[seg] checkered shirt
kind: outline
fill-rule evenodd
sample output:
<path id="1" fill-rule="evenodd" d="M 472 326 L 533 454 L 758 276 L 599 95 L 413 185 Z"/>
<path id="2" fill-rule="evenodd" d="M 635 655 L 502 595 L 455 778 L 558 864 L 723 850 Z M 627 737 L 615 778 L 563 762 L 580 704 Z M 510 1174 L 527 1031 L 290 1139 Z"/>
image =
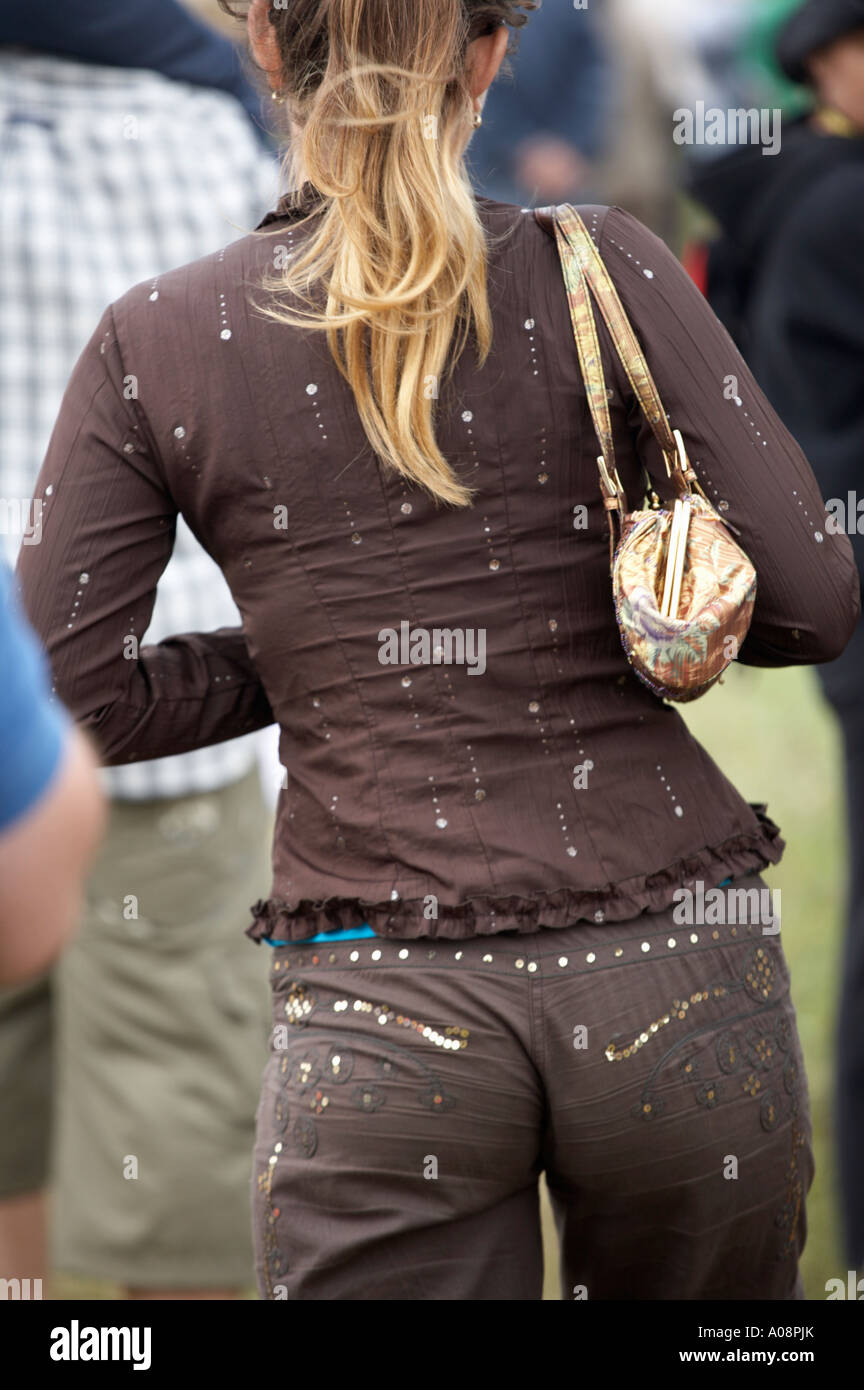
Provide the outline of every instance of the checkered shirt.
<path id="1" fill-rule="evenodd" d="M 251 230 L 279 197 L 279 166 L 258 140 L 241 105 L 226 94 L 171 81 L 154 72 L 105 68 L 13 49 L 0 49 L 0 503 L 0 547 L 13 564 L 27 523 L 29 501 L 70 372 L 105 307 L 132 286 L 209 253 Z M 221 573 L 179 517 L 175 552 L 159 584 L 153 616 L 145 641 L 156 642 L 173 634 L 237 625 L 242 621 Z M 206 793 L 236 780 L 254 766 L 256 735 L 182 755 L 102 771 L 111 795 L 132 800 Z"/>

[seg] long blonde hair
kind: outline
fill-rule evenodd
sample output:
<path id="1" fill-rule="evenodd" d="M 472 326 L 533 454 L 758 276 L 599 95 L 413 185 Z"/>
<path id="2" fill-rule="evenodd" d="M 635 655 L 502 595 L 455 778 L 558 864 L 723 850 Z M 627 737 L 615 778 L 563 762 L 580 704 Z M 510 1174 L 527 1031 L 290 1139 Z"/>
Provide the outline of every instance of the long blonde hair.
<path id="1" fill-rule="evenodd" d="M 487 359 L 493 338 L 487 287 L 488 247 L 464 160 L 472 113 L 465 52 L 470 40 L 506 24 L 519 28 L 540 0 L 290 0 L 268 12 L 279 46 L 285 108 L 292 123 L 287 165 L 292 188 L 302 172 L 321 197 L 308 220 L 312 230 L 303 247 L 265 286 L 274 293 L 263 310 L 278 322 L 325 332 L 332 357 L 352 391 L 366 436 L 379 459 L 444 503 L 469 506 L 473 492 L 458 480 L 435 438 L 435 407 L 447 363 L 450 377 L 474 326 L 479 366 Z M 219 0 L 233 13 L 234 0 Z M 290 298 L 306 307 L 287 307 Z"/>

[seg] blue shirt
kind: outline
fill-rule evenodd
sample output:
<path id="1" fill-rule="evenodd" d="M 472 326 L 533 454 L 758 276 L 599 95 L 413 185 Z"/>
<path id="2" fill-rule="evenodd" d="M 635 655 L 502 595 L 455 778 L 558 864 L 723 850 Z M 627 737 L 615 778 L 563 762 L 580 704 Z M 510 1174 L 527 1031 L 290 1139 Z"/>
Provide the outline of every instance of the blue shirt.
<path id="1" fill-rule="evenodd" d="M 72 722 L 62 706 L 51 701 L 47 661 L 19 608 L 8 569 L 0 563 L 0 833 L 29 811 L 46 790 L 57 772 Z"/>

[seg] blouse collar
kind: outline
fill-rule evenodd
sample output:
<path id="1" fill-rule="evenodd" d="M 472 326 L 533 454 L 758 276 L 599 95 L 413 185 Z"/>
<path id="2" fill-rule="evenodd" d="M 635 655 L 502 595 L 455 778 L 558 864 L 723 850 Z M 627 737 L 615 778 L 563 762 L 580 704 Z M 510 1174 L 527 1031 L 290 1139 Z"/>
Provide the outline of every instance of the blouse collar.
<path id="1" fill-rule="evenodd" d="M 323 196 L 311 181 L 307 181 L 298 188 L 287 193 L 278 202 L 275 209 L 269 212 L 258 225 L 259 230 L 276 221 L 285 220 L 286 218 L 299 219 L 308 215 L 324 204 Z"/>
<path id="2" fill-rule="evenodd" d="M 283 196 L 272 211 L 268 212 L 259 224 L 257 231 L 275 222 L 290 219 L 300 219 L 323 207 L 325 199 L 312 181 L 306 181 L 297 189 L 291 191 Z M 482 207 L 494 208 L 496 204 L 495 200 L 475 193 L 475 202 Z"/>

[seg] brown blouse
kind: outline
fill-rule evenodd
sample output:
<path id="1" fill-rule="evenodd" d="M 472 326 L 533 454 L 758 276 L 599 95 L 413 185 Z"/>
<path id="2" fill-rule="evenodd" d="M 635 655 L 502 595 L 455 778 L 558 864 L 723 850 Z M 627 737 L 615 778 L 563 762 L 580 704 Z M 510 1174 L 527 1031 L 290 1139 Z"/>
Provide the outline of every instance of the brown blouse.
<path id="1" fill-rule="evenodd" d="M 676 887 L 702 878 L 708 884 L 780 860 L 779 829 L 738 794 L 670 708 L 633 676 L 617 633 L 593 437 L 554 239 L 532 216 L 513 206 L 477 199 L 491 242 L 489 283 L 494 326 L 493 354 L 478 371 L 472 341 L 440 395 L 438 440 L 460 476 L 480 490 L 473 508 L 446 510 L 380 467 L 364 437 L 350 390 L 331 361 L 323 336 L 277 324 L 257 312 L 276 250 L 300 245 L 297 211 L 313 208 L 316 191 L 306 184 L 253 234 L 213 255 L 134 289 L 108 309 L 75 369 L 36 489 L 44 507 L 42 544 L 22 549 L 19 569 L 28 613 L 48 647 L 59 694 L 96 740 L 108 765 L 181 753 L 279 722 L 286 783 L 279 800 L 271 899 L 255 905 L 250 935 L 296 939 L 365 921 L 387 937 L 456 937 L 624 918 L 668 904 Z M 755 615 L 741 662 L 768 667 L 827 661 L 840 655 L 860 614 L 859 583 L 848 538 L 827 531 L 823 502 L 806 459 L 771 410 L 724 330 L 667 247 L 624 211 L 581 208 L 643 343 L 673 427 L 680 427 L 702 486 L 734 525 L 759 574 Z M 169 554 L 178 510 L 223 570 L 243 618 L 243 629 L 184 635 L 138 649 Z M 639 501 L 640 455 L 662 483 L 666 473 L 601 326 L 620 472 L 633 505 Z M 419 664 L 398 648 L 387 663 L 386 630 L 410 633 Z M 435 659 L 460 653 L 439 630 L 464 630 L 472 663 Z"/>

